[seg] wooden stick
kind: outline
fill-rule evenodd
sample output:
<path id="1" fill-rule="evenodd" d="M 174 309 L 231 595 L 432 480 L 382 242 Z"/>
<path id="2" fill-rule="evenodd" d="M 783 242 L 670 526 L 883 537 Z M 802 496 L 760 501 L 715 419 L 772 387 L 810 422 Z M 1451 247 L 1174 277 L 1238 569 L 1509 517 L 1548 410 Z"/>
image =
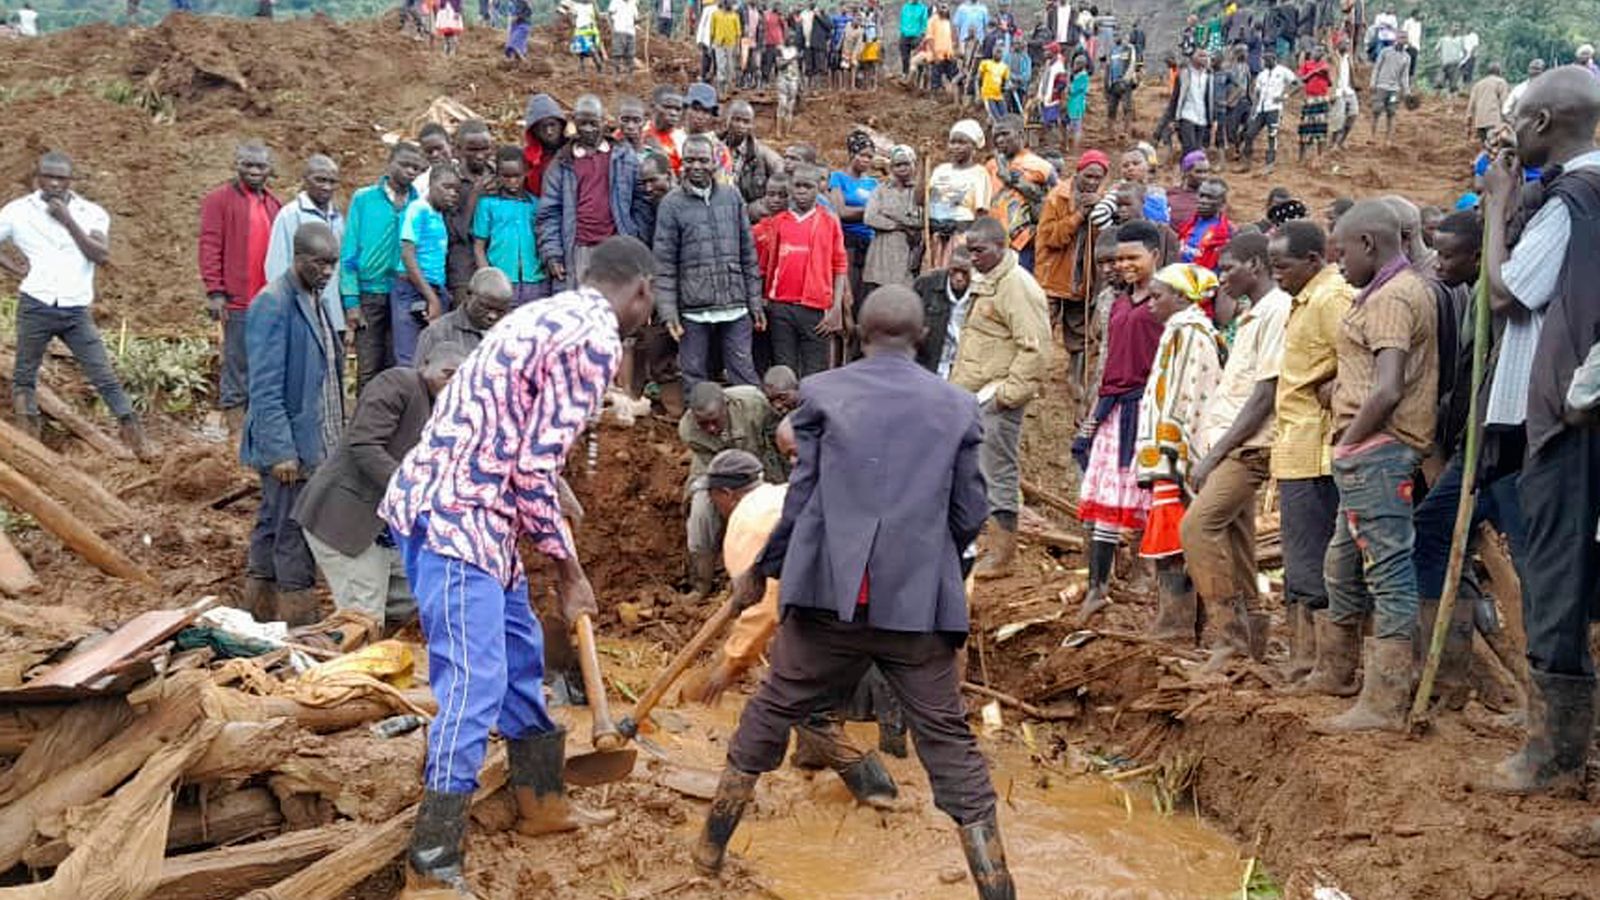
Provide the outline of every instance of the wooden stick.
<path id="1" fill-rule="evenodd" d="M 115 698 L 83 700 L 72 705 L 36 738 L 8 770 L 0 775 L 0 806 L 7 805 L 21 797 L 38 785 L 87 757 L 113 736 L 124 729 L 133 718 L 133 711 L 123 699 Z"/>
<path id="2" fill-rule="evenodd" d="M 633 710 L 623 721 L 621 728 L 624 734 L 631 737 L 636 726 L 649 716 L 650 712 L 668 691 L 679 677 L 709 644 L 737 614 L 731 598 L 721 605 L 674 657 L 640 697 Z"/>
<path id="3" fill-rule="evenodd" d="M 157 890 L 150 896 L 168 900 L 232 900 L 251 890 L 289 876 L 339 848 L 348 845 L 372 826 L 368 823 L 348 821 L 324 827 L 291 832 L 276 838 L 242 845 L 171 857 L 164 861 Z"/>
<path id="4" fill-rule="evenodd" d="M 27 478 L 9 465 L 0 461 L 0 494 L 20 509 L 31 515 L 46 529 L 100 570 L 114 576 L 155 586 L 155 579 Z"/>
<path id="5" fill-rule="evenodd" d="M 997 701 L 1003 705 L 1011 707 L 1033 718 L 1045 721 L 1060 721 L 1074 718 L 1078 715 L 1076 709 L 1055 710 L 1047 709 L 1024 701 L 1016 697 L 985 686 L 963 681 L 962 689 Z"/>
<path id="6" fill-rule="evenodd" d="M 1411 725 L 1419 724 L 1426 716 L 1457 600 L 1476 499 L 1476 485 L 1482 426 L 1479 415 L 1479 395 L 1483 380 L 1491 327 L 1488 291 L 1488 263 L 1486 255 L 1480 262 L 1479 279 L 1474 298 L 1474 337 L 1471 385 L 1461 488 L 1444 585 L 1426 659 L 1409 715 Z M 1486 218 L 1484 225 L 1484 240 L 1488 240 L 1489 226 Z"/>
<path id="7" fill-rule="evenodd" d="M 14 467 L 41 487 L 70 506 L 87 522 L 100 526 L 118 525 L 134 521 L 136 517 L 133 511 L 100 482 L 79 469 L 19 428 L 0 419 L 0 459 Z"/>
<path id="8" fill-rule="evenodd" d="M 1045 505 L 1051 507 L 1076 519 L 1078 514 L 1077 504 L 1069 498 L 1048 489 L 1024 477 L 1021 481 L 1021 487 L 1024 495 Z"/>
<path id="9" fill-rule="evenodd" d="M 0 532 L 0 593 L 18 596 L 40 589 L 40 584 L 32 568 L 4 532 Z"/>
<path id="10" fill-rule="evenodd" d="M 1082 552 L 1084 548 L 1084 539 L 1079 535 L 1071 534 L 1054 529 L 1025 529 L 1018 529 L 1021 537 L 1061 549 Z"/>

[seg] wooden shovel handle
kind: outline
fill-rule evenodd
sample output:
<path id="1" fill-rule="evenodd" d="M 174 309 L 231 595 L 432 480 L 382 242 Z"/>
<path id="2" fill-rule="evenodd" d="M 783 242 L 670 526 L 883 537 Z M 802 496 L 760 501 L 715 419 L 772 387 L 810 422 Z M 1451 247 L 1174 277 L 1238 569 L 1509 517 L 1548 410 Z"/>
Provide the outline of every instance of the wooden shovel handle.
<path id="1" fill-rule="evenodd" d="M 605 751 L 619 749 L 625 741 L 611 719 L 605 686 L 601 677 L 592 621 L 589 615 L 583 614 L 573 624 L 573 630 L 576 636 L 584 685 L 592 716 L 592 743 L 595 749 Z"/>
<path id="2" fill-rule="evenodd" d="M 636 722 L 642 722 L 672 686 L 677 679 L 736 615 L 731 597 L 725 601 L 669 663 L 666 668 L 640 697 L 630 718 Z"/>

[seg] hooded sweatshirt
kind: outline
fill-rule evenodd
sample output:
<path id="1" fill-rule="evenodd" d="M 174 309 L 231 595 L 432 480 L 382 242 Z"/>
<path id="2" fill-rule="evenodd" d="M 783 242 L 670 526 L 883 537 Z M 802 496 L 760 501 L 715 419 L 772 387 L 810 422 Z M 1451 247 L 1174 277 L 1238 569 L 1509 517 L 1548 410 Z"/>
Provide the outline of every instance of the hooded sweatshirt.
<path id="1" fill-rule="evenodd" d="M 544 170 L 559 148 L 547 150 L 534 134 L 534 126 L 544 119 L 557 118 L 565 122 L 566 118 L 558 103 L 547 93 L 535 93 L 530 98 L 525 116 L 524 149 L 523 153 L 526 166 L 525 183 L 529 192 L 536 197 L 541 194 Z"/>

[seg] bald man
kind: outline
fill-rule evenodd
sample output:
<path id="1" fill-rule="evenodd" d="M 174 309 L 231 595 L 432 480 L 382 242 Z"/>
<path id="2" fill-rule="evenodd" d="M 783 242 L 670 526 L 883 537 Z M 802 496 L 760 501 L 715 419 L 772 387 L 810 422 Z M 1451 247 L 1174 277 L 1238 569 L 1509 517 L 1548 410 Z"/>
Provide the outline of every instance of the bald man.
<path id="1" fill-rule="evenodd" d="M 419 361 L 425 358 L 433 346 L 442 343 L 458 343 L 469 353 L 481 343 L 486 332 L 505 316 L 513 307 L 514 289 L 505 273 L 495 267 L 483 267 L 476 271 L 467 284 L 459 304 L 430 324 L 418 335 L 413 358 Z"/>
<path id="2" fill-rule="evenodd" d="M 743 711 L 707 821 L 692 856 L 702 873 L 716 874 L 761 773 L 777 768 L 788 746 L 790 730 L 830 694 L 853 687 L 875 661 L 905 707 L 937 806 L 956 821 L 980 898 L 1010 900 L 1015 896 L 995 818 L 996 799 L 987 769 L 965 717 L 955 656 L 970 627 L 961 573 L 960 552 L 975 538 L 987 515 L 985 490 L 978 463 L 981 429 L 976 398 L 916 365 L 916 348 L 925 330 L 921 302 L 907 287 L 881 287 L 866 299 L 860 316 L 864 359 L 805 379 L 794 419 L 798 457 L 780 520 L 752 568 L 734 580 L 733 601 L 741 610 L 761 600 L 769 578 L 780 579 L 780 618 L 769 675 Z"/>
<path id="3" fill-rule="evenodd" d="M 1600 84 L 1582 67 L 1564 65 L 1532 80 L 1511 116 L 1516 149 L 1502 149 L 1485 175 L 1488 233 L 1484 245 L 1492 309 L 1506 321 L 1486 418 L 1491 437 L 1516 437 L 1518 423 L 1527 445 L 1519 487 L 1527 535 L 1522 591 L 1530 673 L 1543 701 L 1545 716 L 1533 718 L 1525 747 L 1497 767 L 1489 787 L 1514 794 L 1582 788 L 1586 753 L 1594 722 L 1594 669 L 1587 639 L 1588 622 L 1600 603 L 1600 549 L 1595 540 L 1595 524 L 1600 515 L 1600 438 L 1593 424 L 1573 424 L 1564 399 L 1574 370 L 1600 336 L 1600 259 L 1594 252 L 1600 237 L 1593 223 L 1600 212 L 1600 154 L 1592 140 L 1600 117 Z M 1542 184 L 1542 201 L 1509 254 L 1505 245 L 1510 221 L 1519 214 L 1520 165 L 1542 166 L 1560 173 Z M 1500 459 L 1521 458 L 1520 447 L 1496 448 Z"/>
<path id="4" fill-rule="evenodd" d="M 265 278 L 271 283 L 289 270 L 293 259 L 293 239 L 302 224 L 319 221 L 331 230 L 336 240 L 343 242 L 345 219 L 336 202 L 336 195 L 341 183 L 340 171 L 336 162 L 326 155 L 316 154 L 306 159 L 302 173 L 302 190 L 294 200 L 281 208 L 273 222 L 264 265 Z M 338 278 L 331 279 L 323 292 L 323 301 L 341 334 L 352 332 L 341 300 Z"/>
<path id="5" fill-rule="evenodd" d="M 235 152 L 235 177 L 211 191 L 201 202 L 198 247 L 198 266 L 205 290 L 208 316 L 223 323 L 218 403 L 232 431 L 237 433 L 248 397 L 247 354 L 245 346 L 245 314 L 257 294 L 266 286 L 265 261 L 274 221 L 282 205 L 267 187 L 274 167 L 271 151 L 258 141 L 240 145 Z"/>
<path id="6" fill-rule="evenodd" d="M 1401 247 L 1401 222 L 1391 205 L 1379 199 L 1359 202 L 1340 220 L 1333 234 L 1346 282 L 1359 290 L 1338 332 L 1332 469 L 1340 500 L 1335 532 L 1323 566 L 1330 602 L 1330 646 L 1318 648 L 1318 659 L 1307 686 L 1325 693 L 1349 695 L 1360 653 L 1364 618 L 1373 617 L 1373 637 L 1367 640 L 1365 670 L 1359 700 L 1350 711 L 1315 725 L 1324 732 L 1404 729 L 1412 688 L 1414 635 L 1418 619 L 1419 600 L 1413 560 L 1412 477 L 1421 457 L 1430 448 L 1435 428 L 1438 370 L 1435 299 L 1427 281 L 1412 269 Z"/>
<path id="7" fill-rule="evenodd" d="M 246 318 L 244 345 L 252 362 L 249 373 L 250 402 L 244 419 L 240 453 L 243 463 L 258 472 L 261 484 L 261 501 L 246 560 L 245 608 L 262 620 L 282 620 L 293 626 L 311 624 L 320 618 L 314 594 L 315 565 L 301 528 L 291 513 L 309 476 L 339 444 L 344 424 L 344 395 L 341 384 L 344 356 L 334 318 L 322 301 L 323 292 L 339 265 L 339 243 L 326 224 L 310 221 L 295 231 L 292 266 L 256 296 Z"/>

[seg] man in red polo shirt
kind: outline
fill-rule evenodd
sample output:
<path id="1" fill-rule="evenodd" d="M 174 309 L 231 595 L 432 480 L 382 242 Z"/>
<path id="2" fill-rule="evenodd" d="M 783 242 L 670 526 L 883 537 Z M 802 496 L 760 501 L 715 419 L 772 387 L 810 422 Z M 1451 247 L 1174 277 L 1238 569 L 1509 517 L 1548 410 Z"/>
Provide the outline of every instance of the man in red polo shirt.
<path id="1" fill-rule="evenodd" d="M 769 304 L 768 317 L 773 364 L 788 366 L 803 378 L 829 368 L 829 338 L 844 331 L 843 314 L 848 263 L 840 224 L 834 213 L 816 206 L 821 170 L 814 166 L 804 165 L 797 167 L 790 177 L 789 208 L 773 217 L 776 251 L 771 257 L 771 271 L 764 273 Z"/>

